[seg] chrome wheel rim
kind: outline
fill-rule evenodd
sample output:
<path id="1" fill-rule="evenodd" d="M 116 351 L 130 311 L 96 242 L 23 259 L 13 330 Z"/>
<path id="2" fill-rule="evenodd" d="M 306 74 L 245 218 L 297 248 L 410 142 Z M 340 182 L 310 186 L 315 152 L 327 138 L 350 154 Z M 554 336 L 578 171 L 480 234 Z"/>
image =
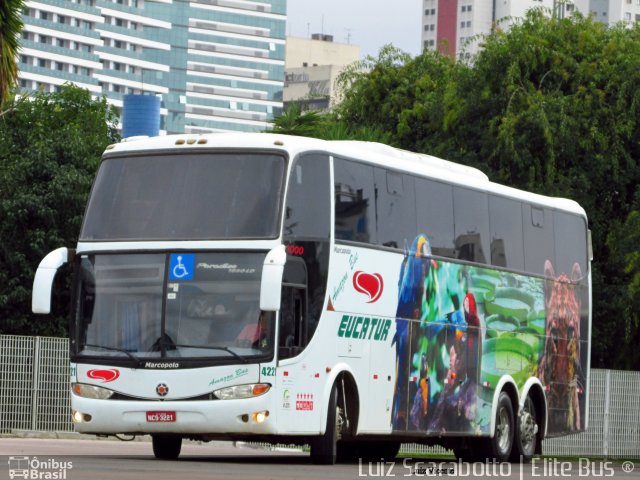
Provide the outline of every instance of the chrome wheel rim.
<path id="1" fill-rule="evenodd" d="M 533 453 L 535 446 L 535 439 L 538 429 L 534 413 L 532 407 L 531 399 L 528 398 L 523 408 L 520 418 L 520 435 L 522 446 L 524 453 L 529 454 Z"/>
<path id="2" fill-rule="evenodd" d="M 496 428 L 497 442 L 499 448 L 501 452 L 506 452 L 509 448 L 510 444 L 511 432 L 510 433 L 511 428 L 509 414 L 506 408 L 502 407 L 499 412 L 498 416 L 498 420 Z"/>

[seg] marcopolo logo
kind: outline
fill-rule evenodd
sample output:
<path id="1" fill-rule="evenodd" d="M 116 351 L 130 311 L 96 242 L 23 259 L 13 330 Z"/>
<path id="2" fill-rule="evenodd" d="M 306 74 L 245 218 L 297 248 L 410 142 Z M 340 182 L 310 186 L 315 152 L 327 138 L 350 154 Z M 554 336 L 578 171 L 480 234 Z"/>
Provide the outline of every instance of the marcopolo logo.
<path id="1" fill-rule="evenodd" d="M 73 466 L 71 461 L 60 461 L 52 458 L 48 458 L 44 460 L 40 460 L 36 457 L 31 458 L 26 456 L 10 456 L 8 460 L 9 468 L 9 475 L 10 479 L 19 478 L 45 480 L 63 480 L 67 479 L 67 470 L 71 470 Z"/>
<path id="2" fill-rule="evenodd" d="M 391 325 L 391 320 L 375 318 L 343 315 L 338 330 L 338 336 L 344 338 L 364 339 L 368 340 L 372 339 L 378 341 L 386 341 L 388 336 Z"/>

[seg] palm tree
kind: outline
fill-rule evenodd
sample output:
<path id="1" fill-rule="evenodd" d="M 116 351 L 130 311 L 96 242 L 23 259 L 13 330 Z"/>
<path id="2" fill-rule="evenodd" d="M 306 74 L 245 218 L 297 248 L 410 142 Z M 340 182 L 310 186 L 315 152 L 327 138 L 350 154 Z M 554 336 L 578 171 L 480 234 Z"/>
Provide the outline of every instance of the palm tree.
<path id="1" fill-rule="evenodd" d="M 20 47 L 19 40 L 19 36 L 23 27 L 23 23 L 21 14 L 24 6 L 24 0 L 0 0 L 0 106 L 8 99 L 10 91 L 17 80 L 18 74 L 16 59 L 17 54 Z"/>

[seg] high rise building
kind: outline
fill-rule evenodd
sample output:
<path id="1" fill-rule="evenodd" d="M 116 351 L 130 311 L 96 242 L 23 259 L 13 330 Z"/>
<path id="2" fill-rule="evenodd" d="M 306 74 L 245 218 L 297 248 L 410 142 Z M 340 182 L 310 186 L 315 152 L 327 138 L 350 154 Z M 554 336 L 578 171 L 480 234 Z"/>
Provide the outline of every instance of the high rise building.
<path id="1" fill-rule="evenodd" d="M 124 95 L 129 93 L 161 96 L 161 132 L 166 133 L 199 133 L 221 131 L 263 131 L 281 110 L 284 75 L 286 0 L 27 0 L 23 16 L 25 24 L 18 66 L 20 87 L 28 91 L 39 89 L 52 91 L 68 81 L 88 89 L 96 96 L 104 95 L 111 104 L 121 108 Z"/>
<path id="2" fill-rule="evenodd" d="M 572 1 L 544 0 L 422 0 L 422 15 L 423 21 L 422 40 L 423 50 L 437 50 L 443 53 L 463 59 L 469 59 L 480 50 L 481 36 L 490 33 L 494 27 L 507 29 L 517 20 L 523 18 L 530 8 L 542 8 L 561 16 L 571 15 L 574 11 L 579 11 L 585 15 L 592 15 L 595 20 L 610 24 L 622 21 L 628 23 L 640 22 L 640 0 L 576 0 Z"/>

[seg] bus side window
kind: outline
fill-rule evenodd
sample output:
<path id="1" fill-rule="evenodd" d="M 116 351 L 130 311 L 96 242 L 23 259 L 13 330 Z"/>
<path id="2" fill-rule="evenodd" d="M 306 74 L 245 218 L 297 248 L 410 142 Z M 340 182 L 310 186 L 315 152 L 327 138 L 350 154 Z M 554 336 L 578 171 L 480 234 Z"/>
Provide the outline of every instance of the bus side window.
<path id="1" fill-rule="evenodd" d="M 545 275 L 544 267 L 546 259 L 552 261 L 555 257 L 553 213 L 551 209 L 527 204 L 522 204 L 523 213 L 525 268 L 527 272 Z"/>
<path id="2" fill-rule="evenodd" d="M 433 254 L 442 257 L 455 258 L 455 243 L 453 213 L 453 186 L 423 178 L 415 178 L 416 213 L 418 222 L 417 232 L 427 235 Z"/>
<path id="3" fill-rule="evenodd" d="M 374 179 L 374 170 L 372 166 L 342 159 L 334 158 L 335 227 L 335 239 L 353 241 L 368 244 L 376 244 L 377 240 L 376 232 L 377 228 L 376 223 L 375 201 L 376 197 Z"/>
<path id="4" fill-rule="evenodd" d="M 377 236 L 379 245 L 392 248 L 402 249 L 406 243 L 411 243 L 417 234 L 416 217 L 416 207 L 414 183 L 413 177 L 380 168 L 376 168 L 374 173 L 376 185 L 376 194 Z"/>
<path id="5" fill-rule="evenodd" d="M 454 217 L 455 245 L 458 259 L 481 263 L 487 263 L 489 251 L 489 216 L 488 197 L 486 193 L 460 187 L 454 187 Z"/>
<path id="6" fill-rule="evenodd" d="M 521 206 L 521 202 L 508 198 L 491 195 L 489 195 L 490 234 L 491 242 L 490 246 L 491 256 L 491 264 L 495 266 L 508 268 L 518 270 L 524 270 L 524 256 L 523 223 Z"/>

